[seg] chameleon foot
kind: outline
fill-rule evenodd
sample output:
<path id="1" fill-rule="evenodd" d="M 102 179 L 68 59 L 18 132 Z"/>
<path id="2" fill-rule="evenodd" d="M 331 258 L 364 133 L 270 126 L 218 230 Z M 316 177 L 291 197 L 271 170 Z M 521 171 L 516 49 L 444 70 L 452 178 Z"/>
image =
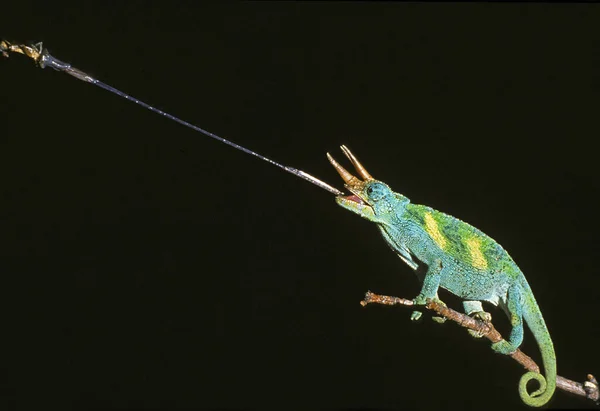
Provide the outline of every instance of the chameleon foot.
<path id="1" fill-rule="evenodd" d="M 446 322 L 447 320 L 447 318 L 442 316 L 434 316 L 433 315 L 432 320 L 440 324 L 442 324 Z M 442 301 L 438 298 L 436 297 L 431 300 L 433 301 L 443 306 L 443 307 L 447 307 L 447 305 Z"/>
<path id="2" fill-rule="evenodd" d="M 426 303 L 426 298 L 421 294 L 420 293 L 417 297 L 412 300 L 414 305 L 425 305 Z M 422 315 L 422 312 L 418 311 L 413 311 L 411 314 L 411 318 L 410 316 L 411 321 L 415 322 L 421 319 Z"/>
<path id="3" fill-rule="evenodd" d="M 478 320 L 480 320 L 484 322 L 490 322 L 492 321 L 492 317 L 490 313 L 484 311 L 480 311 L 473 314 L 472 317 Z"/>
<path id="4" fill-rule="evenodd" d="M 483 337 L 483 333 L 470 329 L 467 329 L 468 333 L 474 338 L 476 338 L 478 339 Z"/>
<path id="5" fill-rule="evenodd" d="M 411 314 L 411 318 L 410 316 L 411 321 L 415 321 L 415 322 L 419 320 L 422 316 L 422 312 L 418 311 L 413 311 Z"/>
<path id="6" fill-rule="evenodd" d="M 434 301 L 439 304 L 447 307 L 443 301 L 436 297 L 430 299 L 425 297 L 421 293 L 413 299 L 413 305 L 426 305 L 429 300 Z M 420 319 L 423 313 L 419 311 L 413 311 L 410 317 L 411 321 L 416 321 Z M 446 322 L 447 318 L 445 317 L 433 316 L 432 320 L 439 324 L 442 324 Z"/>
<path id="7" fill-rule="evenodd" d="M 410 316 L 411 321 L 416 321 L 420 320 L 422 316 L 422 312 L 418 311 L 413 311 L 411 314 L 411 318 Z M 433 320 L 438 323 L 442 324 L 442 323 L 446 322 L 447 318 L 438 316 L 433 316 L 432 319 Z"/>
<path id="8" fill-rule="evenodd" d="M 429 299 L 424 297 L 421 293 L 413 300 L 414 305 L 426 305 Z M 420 319 L 423 314 L 419 311 L 413 311 L 411 315 L 411 320 L 416 321 Z M 440 324 L 446 322 L 447 318 L 440 316 L 433 316 L 432 319 L 436 322 Z M 446 307 L 447 305 L 437 297 L 435 297 L 430 300 L 434 301 L 443 306 Z"/>
<path id="9" fill-rule="evenodd" d="M 483 322 L 490 323 L 492 318 L 491 314 L 487 312 L 483 311 L 480 311 L 473 313 L 472 318 L 483 321 Z M 472 337 L 477 338 L 482 338 L 484 334 L 481 332 L 469 329 L 467 330 Z"/>

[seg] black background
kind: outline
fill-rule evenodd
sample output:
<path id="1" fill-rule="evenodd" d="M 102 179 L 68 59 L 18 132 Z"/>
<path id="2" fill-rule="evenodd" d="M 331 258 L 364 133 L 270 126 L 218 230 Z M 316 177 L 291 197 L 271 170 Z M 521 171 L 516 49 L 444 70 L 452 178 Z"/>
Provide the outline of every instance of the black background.
<path id="1" fill-rule="evenodd" d="M 0 217 L 2 314 L 1 406 L 5 409 L 358 409 L 523 408 L 516 387 L 523 370 L 453 324 L 410 323 L 408 308 L 358 305 L 366 290 L 412 298 L 420 291 L 414 275 L 386 246 L 373 225 L 336 206 L 332 195 L 274 167 L 192 131 L 107 92 L 50 69 L 40 70 L 23 56 L 0 59 Z M 180 117 L 285 164 L 297 167 L 341 188 L 340 179 L 325 159 L 325 151 L 344 161 L 338 145 L 347 144 L 372 174 L 409 198 L 464 219 L 495 238 L 510 252 L 528 278 L 553 336 L 560 375 L 582 382 L 588 372 L 600 374 L 598 319 L 598 164 L 596 147 L 600 90 L 600 8 L 587 4 L 483 4 L 249 3 L 220 6 L 191 2 L 118 2 L 72 7 L 53 2 L 36 7 L 2 5 L 1 35 L 13 41 L 43 41 L 51 53 L 109 84 Z M 551 407 L 588 407 L 592 404 L 557 390 Z M 537 346 L 527 331 L 523 349 L 538 359 Z M 504 314 L 493 309 L 494 321 L 506 333 Z M 442 293 L 449 304 L 460 309 L 459 301 Z"/>

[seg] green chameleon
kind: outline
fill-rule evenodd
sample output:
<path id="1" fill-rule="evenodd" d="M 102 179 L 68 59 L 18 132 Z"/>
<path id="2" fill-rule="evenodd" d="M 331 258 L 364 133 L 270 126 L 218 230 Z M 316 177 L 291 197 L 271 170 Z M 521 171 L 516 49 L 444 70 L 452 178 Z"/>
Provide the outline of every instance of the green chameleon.
<path id="1" fill-rule="evenodd" d="M 385 240 L 404 262 L 417 272 L 422 285 L 420 293 L 413 301 L 415 305 L 425 305 L 427 299 L 439 300 L 437 291 L 440 287 L 464 299 L 463 304 L 465 312 L 485 321 L 491 321 L 491 315 L 483 310 L 481 302 L 485 301 L 501 307 L 509 317 L 512 328 L 508 341 L 502 340 L 492 344 L 492 350 L 502 354 L 511 354 L 521 345 L 523 338 L 523 318 L 532 331 L 542 354 L 545 376 L 531 371 L 524 374 L 519 381 L 519 394 L 526 405 L 537 407 L 547 404 L 556 389 L 556 360 L 552 341 L 538 305 L 524 275 L 509 255 L 498 243 L 476 228 L 456 218 L 423 205 L 411 204 L 408 198 L 392 191 L 384 182 L 373 179 L 365 169 L 345 146 L 341 146 L 342 150 L 354 166 L 363 181 L 348 172 L 327 153 L 327 157 L 343 179 L 346 187 L 352 194 L 348 196 L 337 196 L 336 201 L 339 205 L 376 224 Z M 528 394 L 526 384 L 533 379 L 537 380 L 540 386 L 535 392 Z M 421 262 L 428 268 L 424 276 L 416 271 Z M 416 320 L 422 315 L 419 311 L 414 311 L 410 319 Z"/>

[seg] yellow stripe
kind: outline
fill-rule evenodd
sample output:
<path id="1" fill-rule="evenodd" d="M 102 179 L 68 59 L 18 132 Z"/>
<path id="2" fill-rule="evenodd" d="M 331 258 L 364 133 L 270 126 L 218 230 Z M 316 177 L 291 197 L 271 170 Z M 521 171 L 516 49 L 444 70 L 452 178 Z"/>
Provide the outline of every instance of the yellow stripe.
<path id="1" fill-rule="evenodd" d="M 477 268 L 482 269 L 486 269 L 488 266 L 487 262 L 481 251 L 481 243 L 479 239 L 475 238 L 470 238 L 465 240 L 467 246 L 471 256 L 472 265 Z"/>
<path id="2" fill-rule="evenodd" d="M 447 241 L 440 231 L 437 223 L 434 219 L 431 213 L 425 213 L 425 217 L 424 215 L 426 230 L 427 232 L 438 246 L 443 249 L 447 246 Z"/>

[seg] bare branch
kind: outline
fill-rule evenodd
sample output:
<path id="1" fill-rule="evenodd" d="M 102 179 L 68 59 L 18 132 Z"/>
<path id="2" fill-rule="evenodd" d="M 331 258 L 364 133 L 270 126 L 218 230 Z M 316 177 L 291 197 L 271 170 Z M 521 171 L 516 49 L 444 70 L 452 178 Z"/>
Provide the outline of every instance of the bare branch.
<path id="1" fill-rule="evenodd" d="M 475 331 L 493 342 L 497 342 L 502 340 L 502 336 L 494 327 L 491 323 L 480 321 L 450 308 L 433 300 L 427 300 L 426 308 L 446 318 L 455 322 L 461 326 Z M 558 376 L 556 382 L 557 388 L 586 398 L 598 404 L 600 399 L 599 383 L 592 374 L 588 374 L 587 379 L 584 383 L 580 383 Z M 412 300 L 396 297 L 375 294 L 369 291 L 367 291 L 364 300 L 360 302 L 362 306 L 372 303 L 387 305 L 394 305 L 415 306 Z M 540 372 L 539 366 L 528 356 L 519 349 L 509 356 L 511 357 L 529 371 Z"/>

